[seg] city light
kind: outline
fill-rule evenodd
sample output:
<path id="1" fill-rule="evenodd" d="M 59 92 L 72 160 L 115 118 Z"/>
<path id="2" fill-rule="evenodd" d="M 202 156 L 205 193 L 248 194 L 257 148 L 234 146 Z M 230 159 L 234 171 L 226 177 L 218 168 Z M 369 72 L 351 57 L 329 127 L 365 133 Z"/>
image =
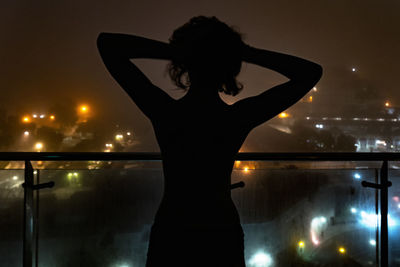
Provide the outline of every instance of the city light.
<path id="1" fill-rule="evenodd" d="M 315 126 L 316 128 L 323 129 L 324 127 L 324 125 L 322 124 L 316 124 Z"/>
<path id="2" fill-rule="evenodd" d="M 381 220 L 381 214 L 378 215 L 374 213 L 368 213 L 364 211 L 362 211 L 361 210 L 360 215 L 361 218 L 359 222 L 364 226 L 372 228 L 376 228 L 380 222 Z M 392 227 L 397 225 L 397 221 L 390 216 L 390 214 L 389 213 L 387 218 L 388 224 L 389 225 L 387 226 Z"/>
<path id="3" fill-rule="evenodd" d="M 356 68 L 352 68 L 352 72 L 355 72 L 356 70 Z"/>
<path id="4" fill-rule="evenodd" d="M 351 208 L 351 213 L 355 214 L 356 212 L 357 214 L 357 209 L 355 208 Z"/>
<path id="5" fill-rule="evenodd" d="M 43 114 L 39 116 L 41 117 L 39 118 L 44 118 L 46 116 Z"/>
<path id="6" fill-rule="evenodd" d="M 309 96 L 308 101 L 311 102 L 313 101 L 313 96 Z"/>
<path id="7" fill-rule="evenodd" d="M 313 87 L 313 91 L 316 92 L 317 91 L 317 87 Z"/>
<path id="8" fill-rule="evenodd" d="M 299 248 L 304 248 L 305 247 L 305 243 L 303 241 L 299 241 L 298 244 Z"/>
<path id="9" fill-rule="evenodd" d="M 346 249 L 343 247 L 339 247 L 338 249 L 339 253 L 344 254 L 346 253 Z"/>
<path id="10" fill-rule="evenodd" d="M 246 166 L 244 169 L 245 172 L 248 172 L 249 170 L 248 166 L 247 168 Z"/>
<path id="11" fill-rule="evenodd" d="M 387 107 L 391 106 L 390 105 L 390 104 L 387 100 L 385 103 L 386 108 Z"/>
<path id="12" fill-rule="evenodd" d="M 18 180 L 18 176 L 13 176 L 12 179 L 14 180 Z"/>
<path id="13" fill-rule="evenodd" d="M 283 112 L 279 114 L 279 118 L 286 118 L 290 115 L 284 112 Z"/>
<path id="14" fill-rule="evenodd" d="M 127 135 L 130 136 L 132 134 L 129 132 L 127 132 Z"/>
<path id="15" fill-rule="evenodd" d="M 43 143 L 39 142 L 38 141 L 35 145 L 35 149 L 39 151 L 43 149 L 44 146 Z"/>
<path id="16" fill-rule="evenodd" d="M 106 147 L 110 147 L 110 148 L 114 146 L 112 145 L 114 144 L 109 143 L 105 144 Z"/>
<path id="17" fill-rule="evenodd" d="M 359 173 L 355 173 L 353 176 L 354 178 L 358 180 L 361 179 L 361 175 Z"/>
<path id="18" fill-rule="evenodd" d="M 30 118 L 28 116 L 24 116 L 22 119 L 23 122 L 25 123 L 29 123 L 30 122 Z"/>
<path id="19" fill-rule="evenodd" d="M 251 266 L 258 267 L 267 267 L 272 266 L 273 261 L 270 255 L 263 252 L 258 252 L 250 259 L 249 263 Z"/>
<path id="20" fill-rule="evenodd" d="M 371 244 L 369 245 L 376 246 L 376 241 L 372 239 L 368 242 Z"/>
<path id="21" fill-rule="evenodd" d="M 33 114 L 33 118 L 37 118 L 37 114 Z"/>
<path id="22" fill-rule="evenodd" d="M 82 113 L 86 113 L 88 111 L 88 107 L 86 105 L 82 105 L 80 108 L 80 110 Z"/>
<path id="23" fill-rule="evenodd" d="M 54 120 L 55 118 L 54 114 L 53 116 L 52 114 L 50 117 L 51 120 Z"/>
<path id="24" fill-rule="evenodd" d="M 311 233 L 311 240 L 314 245 L 318 245 L 320 244 L 319 235 L 321 235 L 321 233 L 327 226 L 327 220 L 325 217 L 321 216 L 320 217 L 316 217 L 312 219 L 311 224 L 310 235 Z"/>
<path id="25" fill-rule="evenodd" d="M 116 140 L 122 140 L 123 139 L 123 135 L 119 134 L 118 133 L 115 137 Z"/>
<path id="26" fill-rule="evenodd" d="M 24 136 L 29 136 L 30 132 L 29 134 L 29 131 L 24 131 Z"/>

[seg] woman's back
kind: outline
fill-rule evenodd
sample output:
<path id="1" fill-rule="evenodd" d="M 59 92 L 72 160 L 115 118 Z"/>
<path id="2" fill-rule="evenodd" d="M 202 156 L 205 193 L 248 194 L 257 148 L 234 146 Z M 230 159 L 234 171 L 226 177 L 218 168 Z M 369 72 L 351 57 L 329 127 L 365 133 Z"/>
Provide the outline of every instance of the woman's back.
<path id="1" fill-rule="evenodd" d="M 161 117 L 152 121 L 156 136 L 161 152 L 163 160 L 164 182 L 164 196 L 156 220 L 169 221 L 179 220 L 206 221 L 217 223 L 240 223 L 230 195 L 231 174 L 235 157 L 250 129 L 241 128 L 235 121 L 231 106 L 224 103 L 219 97 L 204 104 L 188 96 L 176 101 Z"/>

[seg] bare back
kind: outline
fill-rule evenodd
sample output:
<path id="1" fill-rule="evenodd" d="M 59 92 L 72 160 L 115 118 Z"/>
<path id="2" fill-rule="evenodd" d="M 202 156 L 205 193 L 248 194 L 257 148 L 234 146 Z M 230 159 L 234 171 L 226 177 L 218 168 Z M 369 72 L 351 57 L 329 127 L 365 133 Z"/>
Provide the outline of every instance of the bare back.
<path id="1" fill-rule="evenodd" d="M 222 100 L 211 104 L 200 103 L 183 97 L 171 105 L 162 116 L 152 121 L 157 140 L 159 144 L 163 160 L 163 168 L 165 181 L 164 186 L 164 196 L 156 220 L 187 220 L 205 223 L 205 221 L 225 223 L 239 223 L 239 218 L 230 196 L 231 174 L 234 162 L 234 158 L 250 130 L 242 127 L 235 120 L 232 106 L 225 104 Z"/>

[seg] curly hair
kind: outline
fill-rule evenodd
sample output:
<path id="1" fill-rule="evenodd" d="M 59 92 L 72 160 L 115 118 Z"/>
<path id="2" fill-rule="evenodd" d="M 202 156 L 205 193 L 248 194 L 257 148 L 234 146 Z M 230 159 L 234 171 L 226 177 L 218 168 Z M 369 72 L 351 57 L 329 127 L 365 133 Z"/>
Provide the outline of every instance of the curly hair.
<path id="1" fill-rule="evenodd" d="M 230 95 L 237 95 L 243 87 L 235 78 L 240 72 L 242 61 L 242 53 L 243 43 L 241 34 L 226 24 L 214 17 L 197 16 L 190 19 L 190 21 L 175 30 L 169 40 L 171 47 L 180 54 L 171 60 L 167 67 L 168 72 L 172 81 L 180 88 L 185 90 L 189 89 L 191 84 L 190 77 L 190 73 L 194 73 L 198 74 L 218 85 L 218 91 Z"/>

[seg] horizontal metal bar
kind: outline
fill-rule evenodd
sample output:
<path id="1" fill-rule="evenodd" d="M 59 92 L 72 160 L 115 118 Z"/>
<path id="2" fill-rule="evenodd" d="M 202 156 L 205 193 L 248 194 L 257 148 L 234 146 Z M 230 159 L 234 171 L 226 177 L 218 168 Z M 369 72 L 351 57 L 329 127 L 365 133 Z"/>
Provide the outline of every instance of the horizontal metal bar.
<path id="1" fill-rule="evenodd" d="M 23 161 L 27 160 L 36 161 L 107 161 L 130 160 L 142 160 L 146 161 L 153 160 L 162 160 L 161 153 L 145 152 L 61 152 L 0 152 L 0 161 Z M 238 153 L 235 158 L 236 160 L 249 161 L 255 161 L 259 160 L 266 161 L 386 161 L 400 161 L 400 153 L 368 153 L 345 152 L 299 153 L 292 152 L 288 153 Z"/>

